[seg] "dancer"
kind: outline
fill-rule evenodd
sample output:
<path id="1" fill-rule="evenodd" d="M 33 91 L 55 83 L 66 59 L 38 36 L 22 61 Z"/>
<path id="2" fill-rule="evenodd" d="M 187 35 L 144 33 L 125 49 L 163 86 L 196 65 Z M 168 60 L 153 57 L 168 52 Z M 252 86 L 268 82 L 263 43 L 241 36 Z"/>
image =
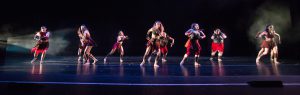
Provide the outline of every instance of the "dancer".
<path id="1" fill-rule="evenodd" d="M 123 32 L 124 31 L 119 31 L 117 39 L 117 41 L 114 45 L 109 54 L 108 53 L 104 59 L 104 63 L 106 63 L 106 61 L 107 57 L 115 53 L 116 50 L 119 50 L 120 54 L 120 61 L 122 64 L 123 60 L 124 53 L 123 46 L 123 41 L 129 38 L 127 37 L 129 36 L 125 36 Z"/>
<path id="2" fill-rule="evenodd" d="M 85 45 L 84 40 L 84 36 L 80 28 L 79 28 L 77 32 L 80 42 L 79 41 L 78 55 L 78 61 L 79 63 L 82 58 L 84 62 L 85 61 L 84 57 L 81 56 L 85 56 L 83 54 L 83 52 L 86 46 Z"/>
<path id="3" fill-rule="evenodd" d="M 199 41 L 199 39 L 204 39 L 206 36 L 200 28 L 198 24 L 197 23 L 193 23 L 191 26 L 191 30 L 190 28 L 189 30 L 185 32 L 185 35 L 189 38 L 185 45 L 186 49 L 186 53 L 183 58 L 181 62 L 180 61 L 180 65 L 184 65 L 183 64 L 192 51 L 195 53 L 195 60 L 194 65 L 196 66 L 200 66 L 200 63 L 199 65 L 198 60 L 200 55 L 201 47 Z"/>
<path id="4" fill-rule="evenodd" d="M 170 39 L 172 41 L 170 45 L 170 47 L 173 47 L 174 43 L 174 39 L 168 35 L 167 36 L 166 32 L 161 32 L 160 41 L 160 48 L 159 48 L 163 56 L 162 55 L 163 59 L 162 57 L 162 62 L 165 63 L 167 61 L 166 58 L 168 51 L 168 47 L 167 44 L 168 46 Z M 157 52 L 155 49 L 150 55 L 148 59 L 148 62 L 151 62 L 151 56 L 156 54 Z"/>
<path id="5" fill-rule="evenodd" d="M 274 34 L 274 38 L 272 39 L 273 41 L 273 45 L 274 45 L 272 49 L 271 50 L 271 61 L 275 63 L 275 64 L 279 64 L 278 59 L 278 45 L 282 43 L 281 42 L 280 35 L 279 34 L 274 31 L 276 30 L 272 31 L 272 34 Z"/>
<path id="6" fill-rule="evenodd" d="M 154 67 L 159 67 L 158 62 L 159 56 L 160 58 L 160 53 L 161 53 L 159 49 L 160 47 L 160 43 L 159 39 L 161 32 L 164 32 L 164 28 L 161 22 L 160 21 L 156 21 L 152 27 L 153 28 L 151 28 L 148 30 L 146 39 L 148 40 L 147 45 L 147 47 L 145 53 L 143 57 L 143 59 L 140 65 L 140 66 L 144 66 L 146 58 L 148 57 L 150 52 L 154 50 L 158 51 L 157 52 L 154 64 Z"/>
<path id="7" fill-rule="evenodd" d="M 214 30 L 214 32 L 212 36 L 211 35 L 211 39 L 214 41 L 212 41 L 211 50 L 211 55 L 210 60 L 213 61 L 213 58 L 218 51 L 218 61 L 222 61 L 221 57 L 222 57 L 224 49 L 224 39 L 228 38 L 227 37 L 222 31 L 221 33 L 221 30 L 217 28 L 218 29 Z"/>
<path id="8" fill-rule="evenodd" d="M 80 28 L 80 30 L 83 35 L 83 39 L 84 39 L 83 41 L 85 45 L 84 51 L 84 55 L 83 55 L 86 62 L 87 63 L 89 63 L 89 58 L 93 59 L 93 63 L 91 64 L 95 64 L 98 60 L 93 56 L 94 55 L 90 53 L 92 48 L 95 46 L 96 46 L 96 44 L 94 40 L 92 38 L 89 31 L 85 25 L 81 25 Z"/>
<path id="9" fill-rule="evenodd" d="M 262 38 L 263 40 L 261 44 L 261 49 L 258 53 L 256 60 L 256 63 L 259 63 L 261 57 L 268 54 L 268 51 L 274 47 L 274 43 L 273 39 L 275 34 L 273 33 L 275 33 L 274 26 L 272 25 L 267 25 L 265 31 L 261 32 L 256 35 L 256 38 Z"/>
<path id="10" fill-rule="evenodd" d="M 168 46 L 167 46 L 170 40 L 172 41 L 170 45 L 170 47 L 173 47 L 174 43 L 174 39 L 168 35 L 167 34 L 166 32 L 161 32 L 160 43 L 160 51 L 162 55 L 162 61 L 163 63 L 167 61 L 166 58 L 168 51 Z"/>
<path id="11" fill-rule="evenodd" d="M 49 46 L 49 42 L 50 32 L 48 32 L 46 27 L 44 26 L 43 25 L 40 29 L 40 31 L 35 34 L 34 39 L 38 41 L 37 42 L 35 46 L 31 49 L 31 52 L 34 52 L 34 57 L 31 62 L 33 64 L 34 62 L 37 58 L 39 54 L 39 53 L 43 53 L 41 55 L 40 64 L 42 64 L 44 59 L 46 55 L 46 51 L 47 51 Z"/>

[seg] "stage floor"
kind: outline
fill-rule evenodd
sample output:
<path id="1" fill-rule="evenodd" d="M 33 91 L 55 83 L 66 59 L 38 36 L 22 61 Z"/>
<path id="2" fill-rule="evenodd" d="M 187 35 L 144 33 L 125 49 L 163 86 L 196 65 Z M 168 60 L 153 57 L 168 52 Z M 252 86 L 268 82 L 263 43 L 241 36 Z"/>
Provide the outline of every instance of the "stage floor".
<path id="1" fill-rule="evenodd" d="M 241 57 L 224 57 L 222 62 L 213 61 L 209 61 L 208 57 L 204 57 L 200 58 L 201 67 L 195 67 L 193 64 L 193 57 L 189 58 L 183 66 L 178 65 L 182 57 L 168 57 L 166 63 L 159 63 L 160 67 L 157 68 L 153 67 L 153 63 L 154 59 L 149 63 L 146 66 L 140 67 L 141 57 L 125 57 L 123 63 L 120 63 L 118 57 L 112 57 L 108 58 L 107 63 L 103 64 L 103 57 L 96 57 L 100 60 L 95 65 L 78 63 L 77 57 L 50 57 L 45 59 L 45 61 L 42 65 L 38 64 L 38 60 L 34 65 L 30 63 L 31 58 L 11 58 L 6 60 L 5 64 L 0 66 L 0 83 L 3 84 L 9 83 L 26 84 L 52 84 L 57 85 L 64 84 L 79 85 L 91 85 L 114 86 L 248 86 L 247 82 L 254 81 L 282 81 L 284 86 L 300 87 L 300 63 L 295 60 L 279 60 L 282 62 L 277 65 L 269 62 L 267 58 L 263 59 L 264 63 L 256 64 L 255 62 L 255 58 Z"/>

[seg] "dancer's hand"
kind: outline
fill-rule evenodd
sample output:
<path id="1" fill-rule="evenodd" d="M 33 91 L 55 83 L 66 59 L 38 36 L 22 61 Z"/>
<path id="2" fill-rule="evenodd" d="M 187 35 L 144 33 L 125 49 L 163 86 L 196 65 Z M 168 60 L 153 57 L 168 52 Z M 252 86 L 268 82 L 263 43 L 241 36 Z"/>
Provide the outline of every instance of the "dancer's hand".
<path id="1" fill-rule="evenodd" d="M 174 43 L 173 44 L 172 42 L 170 47 L 173 47 Z"/>

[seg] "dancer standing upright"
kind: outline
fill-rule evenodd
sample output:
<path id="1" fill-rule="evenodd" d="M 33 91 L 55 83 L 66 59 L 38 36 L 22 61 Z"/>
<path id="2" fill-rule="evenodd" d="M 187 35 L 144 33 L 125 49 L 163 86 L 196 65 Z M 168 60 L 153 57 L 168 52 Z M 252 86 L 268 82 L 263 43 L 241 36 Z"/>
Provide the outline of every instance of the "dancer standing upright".
<path id="1" fill-rule="evenodd" d="M 30 50 L 33 52 L 34 52 L 34 57 L 31 62 L 31 63 L 35 63 L 34 62 L 37 58 L 40 52 L 41 54 L 40 64 L 42 64 L 44 59 L 46 55 L 46 51 L 48 50 L 49 46 L 49 42 L 50 32 L 48 32 L 46 27 L 44 26 L 43 25 L 40 29 L 40 31 L 35 34 L 34 39 L 38 40 L 37 41 L 36 45 Z"/>
<path id="2" fill-rule="evenodd" d="M 200 66 L 200 63 L 199 65 L 198 60 L 200 56 L 201 47 L 199 41 L 199 39 L 204 39 L 206 36 L 200 28 L 198 24 L 197 23 L 193 23 L 191 26 L 191 30 L 190 28 L 189 30 L 185 32 L 185 34 L 188 38 L 188 40 L 185 45 L 186 49 L 186 53 L 185 53 L 183 58 L 181 62 L 180 61 L 180 65 L 183 65 L 185 61 L 192 51 L 195 53 L 195 58 L 194 65 L 196 66 Z"/>
<path id="3" fill-rule="evenodd" d="M 96 44 L 94 40 L 93 40 L 89 31 L 85 25 L 81 25 L 80 28 L 80 30 L 83 35 L 83 39 L 84 39 L 83 41 L 85 45 L 84 54 L 84 58 L 87 64 L 88 62 L 89 64 L 89 58 L 93 59 L 93 63 L 91 64 L 95 64 L 98 60 L 92 55 L 94 54 L 91 54 L 91 51 L 94 46 L 96 46 Z"/>
<path id="4" fill-rule="evenodd" d="M 265 31 L 261 32 L 259 32 L 256 36 L 256 38 L 262 38 L 261 49 L 258 53 L 256 60 L 256 63 L 259 63 L 261 57 L 263 57 L 263 56 L 268 54 L 269 50 L 273 48 L 274 47 L 274 43 L 273 39 L 275 35 L 274 28 L 274 26 L 272 25 L 267 25 Z"/>
<path id="5" fill-rule="evenodd" d="M 85 41 L 84 36 L 82 32 L 80 27 L 77 32 L 78 38 L 79 36 L 79 42 L 80 40 L 79 44 L 78 53 L 77 52 L 78 56 L 78 62 L 79 60 L 79 63 L 82 58 L 84 62 L 85 60 L 84 56 L 83 53 L 84 55 L 84 50 L 86 46 L 85 47 L 84 39 Z"/>
<path id="6" fill-rule="evenodd" d="M 170 47 L 173 47 L 175 40 L 171 37 L 169 35 L 168 36 L 166 32 L 161 32 L 160 43 L 160 49 L 162 56 L 162 62 L 166 62 L 167 61 L 166 58 L 168 51 L 168 46 L 170 40 L 171 42 Z"/>
<path id="7" fill-rule="evenodd" d="M 161 22 L 160 21 L 156 21 L 152 27 L 148 30 L 146 39 L 148 40 L 146 49 L 145 53 L 143 57 L 143 59 L 140 65 L 140 66 L 144 66 L 145 64 L 146 59 L 149 55 L 150 52 L 154 50 L 158 51 L 157 52 L 154 64 L 154 67 L 159 67 L 158 62 L 160 56 L 160 52 L 161 53 L 159 49 L 160 47 L 160 43 L 159 39 L 161 32 L 164 32 L 164 28 Z"/>
<path id="8" fill-rule="evenodd" d="M 222 61 L 221 57 L 222 57 L 224 49 L 224 39 L 228 38 L 227 37 L 220 29 L 216 29 L 211 37 L 211 38 L 213 41 L 212 40 L 211 51 L 211 55 L 210 59 L 212 62 L 213 58 L 218 51 L 218 61 Z"/>
<path id="9" fill-rule="evenodd" d="M 271 61 L 272 61 L 277 64 L 279 64 L 278 57 L 278 45 L 281 44 L 281 39 L 279 34 L 274 31 L 273 30 L 274 38 L 271 40 L 273 40 L 274 46 L 271 50 Z"/>

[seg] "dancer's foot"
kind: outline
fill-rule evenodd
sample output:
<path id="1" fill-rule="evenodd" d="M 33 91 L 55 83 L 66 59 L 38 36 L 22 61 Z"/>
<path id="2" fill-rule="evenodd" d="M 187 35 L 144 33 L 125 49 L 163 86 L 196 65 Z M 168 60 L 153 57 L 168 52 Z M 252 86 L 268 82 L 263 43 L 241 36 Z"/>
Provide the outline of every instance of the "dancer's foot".
<path id="1" fill-rule="evenodd" d="M 140 66 L 144 66 L 145 65 L 145 61 L 143 60 L 140 64 Z"/>
<path id="2" fill-rule="evenodd" d="M 180 65 L 183 65 L 184 64 L 184 60 L 183 59 L 180 63 Z"/>
<path id="3" fill-rule="evenodd" d="M 256 63 L 259 63 L 260 62 L 260 58 L 256 58 Z"/>
<path id="4" fill-rule="evenodd" d="M 223 61 L 221 60 L 223 59 L 218 59 L 219 62 Z"/>
<path id="5" fill-rule="evenodd" d="M 106 63 L 107 59 L 107 57 L 104 58 L 104 63 Z"/>
<path id="6" fill-rule="evenodd" d="M 88 61 L 84 59 L 83 58 L 83 63 L 86 63 Z"/>
<path id="7" fill-rule="evenodd" d="M 31 60 L 31 64 L 35 64 L 34 63 L 37 58 L 35 58 Z"/>
<path id="8" fill-rule="evenodd" d="M 120 63 L 123 63 L 123 61 L 124 60 L 120 59 Z"/>
<path id="9" fill-rule="evenodd" d="M 275 57 L 274 62 L 276 64 L 280 64 L 280 63 Z"/>
<path id="10" fill-rule="evenodd" d="M 85 64 L 90 64 L 90 60 L 86 60 Z"/>
<path id="11" fill-rule="evenodd" d="M 81 57 L 78 57 L 78 61 L 82 60 L 81 59 Z"/>
<path id="12" fill-rule="evenodd" d="M 211 58 L 208 60 L 213 61 L 213 57 L 209 57 Z"/>
<path id="13" fill-rule="evenodd" d="M 148 61 L 150 64 L 151 60 L 151 57 L 152 56 L 148 57 Z"/>
<path id="14" fill-rule="evenodd" d="M 164 63 L 168 61 L 164 58 L 162 58 L 162 62 Z"/>
<path id="15" fill-rule="evenodd" d="M 159 67 L 157 60 L 154 64 L 154 67 Z"/>
<path id="16" fill-rule="evenodd" d="M 194 63 L 195 67 L 199 67 L 201 65 L 197 62 Z"/>
<path id="17" fill-rule="evenodd" d="M 94 64 L 99 60 L 96 59 L 94 59 L 92 64 Z"/>

